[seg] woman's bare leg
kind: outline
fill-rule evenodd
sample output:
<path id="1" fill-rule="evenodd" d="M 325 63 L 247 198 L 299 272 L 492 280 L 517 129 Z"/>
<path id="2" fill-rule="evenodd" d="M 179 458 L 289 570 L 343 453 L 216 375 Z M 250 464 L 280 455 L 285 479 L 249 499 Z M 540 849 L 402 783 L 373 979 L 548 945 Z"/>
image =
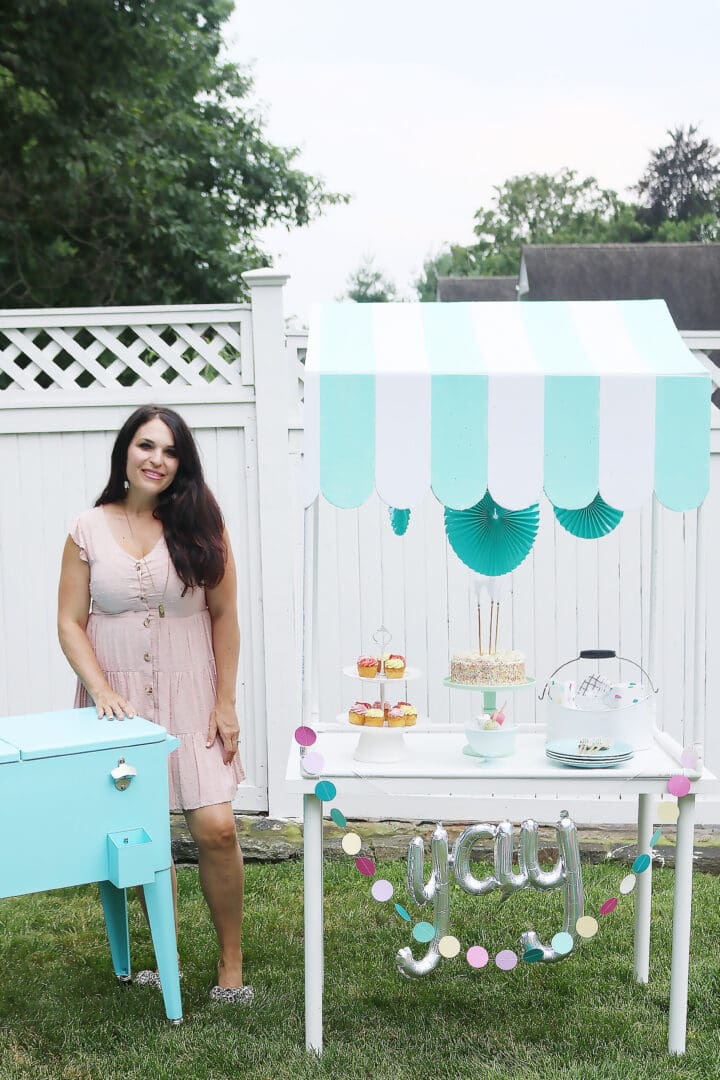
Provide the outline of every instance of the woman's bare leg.
<path id="1" fill-rule="evenodd" d="M 238 843 L 232 806 L 227 802 L 184 811 L 189 830 L 197 846 L 200 882 L 218 937 L 220 952 L 218 967 L 218 985 L 225 988 L 243 986 L 241 938 L 243 907 L 244 873 L 242 853 Z"/>

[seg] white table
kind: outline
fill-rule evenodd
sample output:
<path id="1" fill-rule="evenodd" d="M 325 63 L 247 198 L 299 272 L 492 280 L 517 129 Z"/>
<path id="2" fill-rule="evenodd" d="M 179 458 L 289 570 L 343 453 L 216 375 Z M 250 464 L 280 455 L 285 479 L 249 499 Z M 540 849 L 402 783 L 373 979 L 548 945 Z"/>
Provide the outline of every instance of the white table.
<path id="1" fill-rule="evenodd" d="M 671 776 L 683 772 L 692 779 L 691 793 L 679 800 L 674 898 L 669 1031 L 669 1053 L 685 1053 L 695 807 L 695 795 L 719 789 L 718 779 L 705 768 L 695 772 L 682 768 L 670 740 L 657 741 L 650 750 L 637 751 L 632 761 L 621 767 L 587 770 L 571 769 L 551 763 L 544 754 L 544 735 L 520 734 L 516 754 L 491 764 L 462 755 L 465 738 L 461 732 L 412 730 L 406 737 L 408 755 L 404 760 L 390 764 L 356 763 L 352 755 L 357 742 L 357 731 L 319 730 L 314 748 L 326 761 L 321 777 L 337 783 L 339 796 L 361 795 L 367 798 L 369 812 L 372 807 L 373 779 L 381 780 L 384 791 L 398 795 L 459 796 L 480 801 L 491 790 L 496 795 L 523 797 L 533 793 L 557 796 L 635 794 L 638 798 L 638 851 L 648 851 L 653 831 L 655 807 Z M 302 768 L 300 747 L 291 742 L 286 779 L 290 791 L 304 795 L 305 986 L 306 1048 L 319 1054 L 322 1050 L 322 1009 L 324 967 L 322 802 L 313 793 L 319 777 L 306 774 Z M 634 969 L 637 982 L 647 983 L 649 978 L 651 870 L 639 875 L 636 890 Z"/>

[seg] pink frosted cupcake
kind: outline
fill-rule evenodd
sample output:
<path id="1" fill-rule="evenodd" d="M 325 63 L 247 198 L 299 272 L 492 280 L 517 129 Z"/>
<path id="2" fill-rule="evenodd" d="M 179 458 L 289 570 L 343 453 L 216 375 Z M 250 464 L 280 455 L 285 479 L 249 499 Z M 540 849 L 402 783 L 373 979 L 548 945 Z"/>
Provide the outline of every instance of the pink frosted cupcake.
<path id="1" fill-rule="evenodd" d="M 400 706 L 397 705 L 389 709 L 388 714 L 388 727 L 393 728 L 403 728 L 406 726 L 404 709 Z"/>
<path id="2" fill-rule="evenodd" d="M 373 678 L 377 676 L 379 664 L 377 658 L 369 656 L 360 656 L 357 660 L 357 665 L 358 675 L 363 678 Z"/>
<path id="3" fill-rule="evenodd" d="M 371 706 L 366 702 L 355 702 L 350 708 L 348 712 L 348 718 L 350 723 L 356 725 L 364 725 L 365 721 L 365 716 L 367 709 Z"/>

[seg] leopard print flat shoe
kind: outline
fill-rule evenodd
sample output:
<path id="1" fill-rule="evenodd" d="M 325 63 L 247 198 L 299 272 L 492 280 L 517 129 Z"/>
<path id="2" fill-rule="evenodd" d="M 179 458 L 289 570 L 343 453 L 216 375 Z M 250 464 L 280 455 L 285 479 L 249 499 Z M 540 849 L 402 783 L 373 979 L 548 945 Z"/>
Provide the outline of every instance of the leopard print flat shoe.
<path id="1" fill-rule="evenodd" d="M 248 985 L 240 987 L 226 988 L 215 985 L 210 992 L 210 998 L 211 1002 L 240 1005 L 248 1004 L 254 999 L 254 991 L 253 987 Z"/>

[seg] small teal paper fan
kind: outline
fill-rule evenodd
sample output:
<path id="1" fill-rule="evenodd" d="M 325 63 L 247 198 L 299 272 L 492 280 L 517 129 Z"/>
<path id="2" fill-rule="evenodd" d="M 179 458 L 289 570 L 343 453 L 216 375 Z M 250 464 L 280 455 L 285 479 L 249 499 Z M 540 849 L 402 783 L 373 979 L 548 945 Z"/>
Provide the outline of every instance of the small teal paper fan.
<path id="1" fill-rule="evenodd" d="M 537 503 L 520 510 L 506 510 L 495 502 L 487 491 L 482 500 L 473 507 L 463 510 L 445 509 L 445 529 L 452 548 L 463 563 L 478 573 L 490 576 L 499 576 L 508 573 L 520 565 L 532 548 L 538 530 L 539 520 L 539 507 Z"/>
<path id="2" fill-rule="evenodd" d="M 624 513 L 608 505 L 598 493 L 589 505 L 578 509 L 565 509 L 553 506 L 555 515 L 562 527 L 577 538 L 596 539 L 606 535 L 613 531 L 619 523 Z"/>
<path id="3" fill-rule="evenodd" d="M 399 536 L 404 535 L 408 528 L 410 513 L 410 509 L 401 509 L 390 507 L 388 509 L 392 528 L 394 533 Z"/>

